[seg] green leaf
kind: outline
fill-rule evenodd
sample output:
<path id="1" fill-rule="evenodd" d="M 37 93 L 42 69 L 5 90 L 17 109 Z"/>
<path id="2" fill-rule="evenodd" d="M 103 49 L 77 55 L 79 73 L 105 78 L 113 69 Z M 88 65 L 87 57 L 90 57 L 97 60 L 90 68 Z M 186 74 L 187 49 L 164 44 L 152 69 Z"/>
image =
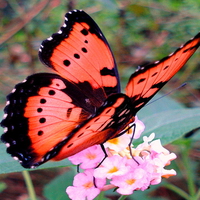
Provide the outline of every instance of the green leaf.
<path id="1" fill-rule="evenodd" d="M 19 162 L 13 159 L 10 155 L 11 154 L 6 153 L 6 148 L 5 144 L 0 144 L 0 174 L 7 173 L 16 172 L 20 172 L 26 170 L 32 170 L 43 169 L 57 167 L 70 166 L 72 165 L 68 159 L 65 159 L 61 161 L 57 162 L 48 162 L 42 165 L 35 169 L 26 169 L 21 166 Z"/>
<path id="2" fill-rule="evenodd" d="M 158 113 L 155 114 L 147 117 L 145 117 L 141 120 L 144 122 L 145 126 L 146 127 L 144 132 L 143 135 L 147 135 L 147 136 L 154 132 L 156 134 L 156 138 L 162 139 L 161 140 L 162 144 L 165 145 L 171 142 L 180 138 L 185 134 L 196 128 L 200 127 L 200 109 L 198 108 L 194 108 L 192 109 L 179 109 L 166 111 Z M 140 143 L 142 140 L 140 139 L 142 138 L 138 139 L 136 143 Z"/>
<path id="3" fill-rule="evenodd" d="M 45 197 L 49 200 L 67 200 L 69 199 L 67 194 L 66 193 L 66 188 L 71 185 L 72 185 L 73 180 L 75 173 L 76 172 L 72 169 L 70 169 L 70 170 L 63 174 L 57 177 L 50 183 L 45 186 L 44 191 L 43 193 Z"/>
<path id="4" fill-rule="evenodd" d="M 185 108 L 182 104 L 176 101 L 169 96 L 164 96 L 163 94 L 159 93 L 150 101 L 150 102 L 141 109 L 138 113 L 139 118 L 144 118 L 148 116 L 150 116 L 156 113 L 159 113 L 165 111 L 179 109 Z"/>

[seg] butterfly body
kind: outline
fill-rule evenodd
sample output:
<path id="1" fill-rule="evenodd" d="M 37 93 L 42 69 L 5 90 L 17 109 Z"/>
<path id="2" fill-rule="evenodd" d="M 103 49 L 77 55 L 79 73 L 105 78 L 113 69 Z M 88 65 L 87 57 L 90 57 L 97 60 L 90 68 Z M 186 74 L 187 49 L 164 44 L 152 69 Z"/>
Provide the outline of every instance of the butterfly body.
<path id="1" fill-rule="evenodd" d="M 0 138 L 7 146 L 7 151 L 26 168 L 34 168 L 49 160 L 61 160 L 77 153 L 95 144 L 102 144 L 108 140 L 119 136 L 128 125 L 134 121 L 136 113 L 153 97 L 186 62 L 200 45 L 200 34 L 197 35 L 178 49 L 172 54 L 152 64 L 139 68 L 130 78 L 126 88 L 126 93 L 122 94 L 120 90 L 120 85 L 118 73 L 115 61 L 109 46 L 103 34 L 97 25 L 85 12 L 76 10 L 66 14 L 65 18 L 65 22 L 61 29 L 46 40 L 42 42 L 39 52 L 39 57 L 42 62 L 53 70 L 57 74 L 45 73 L 40 73 L 29 76 L 25 81 L 16 85 L 11 94 L 7 96 L 7 105 L 4 110 L 5 114 L 1 124 L 4 129 L 4 133 Z"/>

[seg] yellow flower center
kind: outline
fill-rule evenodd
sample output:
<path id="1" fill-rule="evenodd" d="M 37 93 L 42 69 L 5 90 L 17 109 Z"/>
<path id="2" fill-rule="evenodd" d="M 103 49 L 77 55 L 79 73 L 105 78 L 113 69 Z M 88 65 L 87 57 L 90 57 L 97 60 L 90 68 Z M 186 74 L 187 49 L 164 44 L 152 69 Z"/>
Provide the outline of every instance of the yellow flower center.
<path id="1" fill-rule="evenodd" d="M 85 156 L 89 159 L 92 160 L 96 158 L 96 154 L 93 154 L 89 153 Z"/>
<path id="2" fill-rule="evenodd" d="M 83 185 L 83 187 L 85 187 L 87 189 L 91 188 L 92 186 L 93 188 L 93 182 L 91 181 L 92 182 L 88 182 Z"/>
<path id="3" fill-rule="evenodd" d="M 113 168 L 108 171 L 108 173 L 113 173 L 118 171 L 118 169 L 115 165 Z"/>
<path id="4" fill-rule="evenodd" d="M 108 140 L 109 143 L 117 145 L 119 142 L 119 138 L 115 138 Z"/>
<path id="5" fill-rule="evenodd" d="M 126 183 L 129 185 L 133 185 L 131 184 L 135 183 L 136 180 L 134 179 L 128 179 L 127 181 L 126 179 Z"/>

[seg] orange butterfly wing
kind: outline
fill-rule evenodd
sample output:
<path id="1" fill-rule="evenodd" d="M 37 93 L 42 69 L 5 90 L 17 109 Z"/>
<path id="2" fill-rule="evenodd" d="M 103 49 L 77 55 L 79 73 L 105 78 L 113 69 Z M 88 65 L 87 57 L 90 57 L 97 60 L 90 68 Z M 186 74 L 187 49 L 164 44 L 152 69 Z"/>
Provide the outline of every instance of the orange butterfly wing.
<path id="1" fill-rule="evenodd" d="M 76 10 L 78 11 L 68 12 L 65 17 L 65 23 L 57 33 L 53 35 L 42 43 L 39 52 L 39 56 L 42 62 L 53 69 L 62 77 L 77 85 L 81 90 L 85 90 L 86 95 L 92 100 L 94 105 L 98 107 L 102 105 L 102 100 L 106 99 L 109 94 L 120 92 L 119 78 L 114 58 L 111 51 L 108 43 L 97 25 L 90 16 L 89 16 L 83 11 Z"/>
<path id="2" fill-rule="evenodd" d="M 132 74 L 126 87 L 126 94 L 132 99 L 132 103 L 134 108 L 134 114 L 135 114 L 167 83 L 184 65 L 197 49 L 200 45 L 200 32 L 195 37 L 190 40 L 183 45 L 173 53 L 159 61 L 157 61 L 152 64 L 147 65 L 143 67 L 139 67 L 134 74 Z"/>

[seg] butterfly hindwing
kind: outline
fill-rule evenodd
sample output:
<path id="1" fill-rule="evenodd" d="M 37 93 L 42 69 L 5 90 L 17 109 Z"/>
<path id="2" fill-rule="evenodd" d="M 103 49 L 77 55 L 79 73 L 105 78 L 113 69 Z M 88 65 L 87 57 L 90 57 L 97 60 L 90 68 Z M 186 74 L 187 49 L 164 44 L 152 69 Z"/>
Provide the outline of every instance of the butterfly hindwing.
<path id="1" fill-rule="evenodd" d="M 108 140 L 117 136 L 129 123 L 135 121 L 131 111 L 131 103 L 129 98 L 126 95 L 118 93 L 120 94 L 113 94 L 108 97 L 102 106 L 98 109 L 96 113 L 87 120 L 83 124 L 79 126 L 70 133 L 68 137 L 63 140 L 59 145 L 60 150 L 58 154 L 53 156 L 52 160 L 60 160 L 75 154 L 91 146 L 98 144 L 102 144 Z M 54 151 L 48 153 L 51 155 Z"/>
<path id="2" fill-rule="evenodd" d="M 200 45 L 200 34 L 199 32 L 196 36 L 187 42 L 179 48 L 173 53 L 159 61 L 157 61 L 152 64 L 147 65 L 143 67 L 138 67 L 138 68 L 134 74 L 132 74 L 126 87 L 126 94 L 132 99 L 132 103 L 134 108 L 134 113 L 136 114 L 138 110 L 142 108 L 164 85 L 179 71 L 193 54 L 197 49 Z"/>
<path id="3" fill-rule="evenodd" d="M 88 16 L 84 11 L 76 10 L 75 11 L 67 13 L 65 17 L 65 22 L 59 31 L 43 42 L 39 51 L 39 56 L 42 62 L 53 69 L 64 78 L 74 83 L 84 91 L 88 98 L 94 98 L 94 103 L 95 101 L 97 107 L 101 105 L 103 100 L 104 100 L 111 94 L 120 92 L 119 78 L 114 58 L 110 49 L 109 45 L 100 29 L 90 16 Z"/>

